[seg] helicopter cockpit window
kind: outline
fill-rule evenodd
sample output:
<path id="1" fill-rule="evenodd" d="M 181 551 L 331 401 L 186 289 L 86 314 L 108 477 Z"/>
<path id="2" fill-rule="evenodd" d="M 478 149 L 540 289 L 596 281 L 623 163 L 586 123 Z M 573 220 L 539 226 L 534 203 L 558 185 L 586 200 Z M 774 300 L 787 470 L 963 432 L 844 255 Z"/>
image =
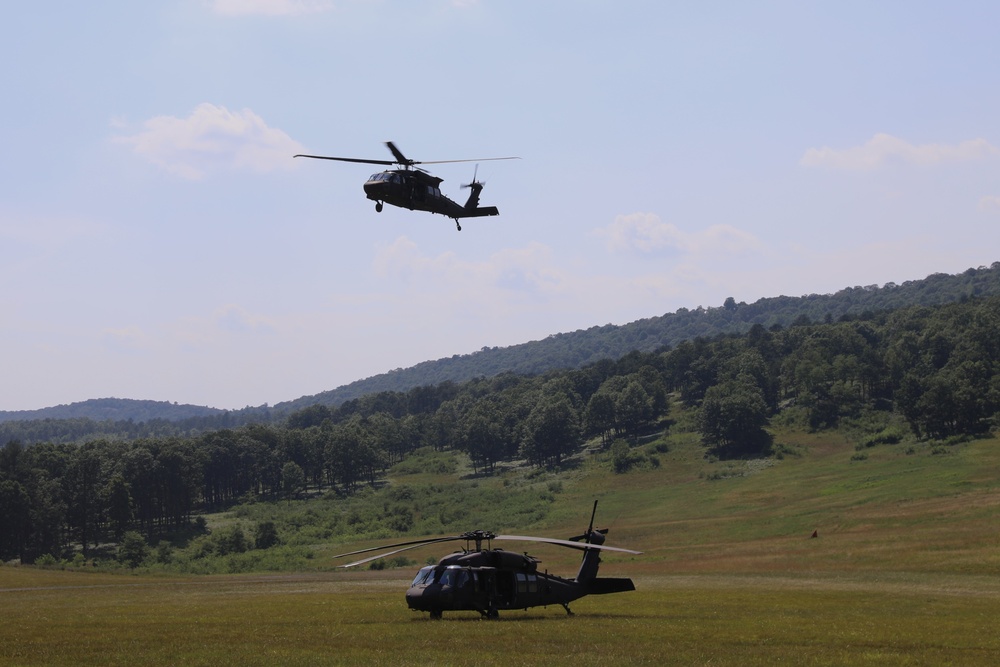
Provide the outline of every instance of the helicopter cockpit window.
<path id="1" fill-rule="evenodd" d="M 411 586 L 415 586 L 428 583 L 433 579 L 434 570 L 433 566 L 427 566 L 420 569 L 412 582 Z"/>

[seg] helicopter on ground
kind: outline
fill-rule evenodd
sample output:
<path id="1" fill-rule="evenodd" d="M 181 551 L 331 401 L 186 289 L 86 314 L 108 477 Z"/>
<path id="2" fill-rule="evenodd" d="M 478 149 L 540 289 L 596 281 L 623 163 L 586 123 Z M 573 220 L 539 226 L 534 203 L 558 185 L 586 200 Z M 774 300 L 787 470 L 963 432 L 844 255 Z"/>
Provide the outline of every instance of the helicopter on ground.
<path id="1" fill-rule="evenodd" d="M 458 219 L 500 215 L 496 206 L 479 207 L 479 196 L 485 184 L 476 180 L 478 164 L 472 182 L 461 186 L 472 190 L 464 207 L 441 193 L 439 186 L 443 179 L 434 176 L 416 165 L 520 159 L 516 157 L 486 158 L 475 160 L 416 161 L 406 158 L 391 141 L 385 144 L 394 156 L 395 160 L 379 160 L 299 154 L 292 157 L 301 157 L 358 163 L 386 165 L 400 165 L 401 168 L 387 170 L 373 174 L 363 186 L 367 197 L 376 202 L 375 211 L 382 212 L 384 203 L 403 208 L 441 214 L 454 219 L 458 230 L 462 229 Z"/>
<path id="2" fill-rule="evenodd" d="M 584 533 L 567 540 L 513 535 L 499 535 L 483 530 L 470 531 L 456 536 L 422 539 L 370 548 L 338 555 L 333 558 L 338 558 L 387 549 L 393 550 L 340 566 L 349 568 L 423 546 L 451 541 L 466 541 L 465 548 L 419 570 L 406 593 L 407 606 L 412 610 L 429 612 L 431 619 L 441 619 L 443 611 L 477 611 L 486 619 L 498 618 L 500 610 L 522 609 L 559 604 L 572 616 L 569 603 L 587 595 L 634 591 L 632 579 L 597 577 L 601 550 L 637 554 L 642 552 L 603 545 L 608 529 L 594 530 L 593 523 L 597 505 L 595 500 L 589 527 Z M 542 542 L 582 550 L 583 560 L 575 578 L 567 579 L 538 569 L 539 560 L 525 553 L 521 554 L 491 547 L 492 540 L 513 540 Z"/>

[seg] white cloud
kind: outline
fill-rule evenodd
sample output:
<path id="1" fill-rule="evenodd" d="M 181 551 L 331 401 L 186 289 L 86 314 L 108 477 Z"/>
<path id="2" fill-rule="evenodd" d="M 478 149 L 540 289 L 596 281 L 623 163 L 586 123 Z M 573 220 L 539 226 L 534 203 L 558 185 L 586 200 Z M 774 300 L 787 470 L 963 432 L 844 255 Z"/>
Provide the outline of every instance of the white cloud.
<path id="1" fill-rule="evenodd" d="M 871 170 L 893 160 L 922 165 L 930 165 L 943 162 L 979 159 L 1000 154 L 1000 150 L 982 138 L 965 141 L 956 145 L 944 144 L 933 144 L 913 145 L 899 138 L 879 132 L 863 145 L 845 149 L 836 149 L 828 147 L 808 149 L 799 161 L 801 165 L 810 167 L 819 166 L 851 170 Z"/>
<path id="2" fill-rule="evenodd" d="M 309 14 L 324 12 L 333 8 L 333 3 L 322 0 L 210 0 L 211 8 L 217 14 L 225 16 L 259 15 L 272 16 L 289 16 Z"/>
<path id="3" fill-rule="evenodd" d="M 617 216 L 612 224 L 607 227 L 595 230 L 595 235 L 605 238 L 608 249 L 612 251 L 631 251 L 647 254 L 674 251 L 688 255 L 737 254 L 761 248 L 760 242 L 752 235 L 729 225 L 719 224 L 698 232 L 685 232 L 672 223 L 664 223 L 656 214 L 640 212 Z"/>
<path id="4" fill-rule="evenodd" d="M 208 103 L 202 103 L 186 119 L 160 115 L 143 123 L 144 130 L 130 136 L 117 137 L 115 141 L 132 146 L 135 152 L 149 161 L 185 178 L 200 179 L 211 169 L 248 169 L 261 172 L 282 168 L 293 168 L 292 155 L 303 151 L 302 146 L 280 130 L 271 128 L 257 115 L 248 109 L 236 112 Z"/>
<path id="5" fill-rule="evenodd" d="M 276 333 L 277 329 L 274 323 L 268 317 L 251 313 L 244 308 L 235 304 L 229 304 L 217 310 L 214 315 L 215 325 L 222 331 L 241 334 L 247 333 L 270 334 Z"/>
<path id="6" fill-rule="evenodd" d="M 107 328 L 102 333 L 102 338 L 106 347 L 113 352 L 123 353 L 147 352 L 153 341 L 150 336 L 140 328 L 135 326 L 130 326 L 121 328 Z"/>
<path id="7" fill-rule="evenodd" d="M 502 290 L 527 294 L 551 293 L 559 290 L 564 277 L 563 273 L 552 268 L 552 250 L 541 243 L 533 242 L 522 248 L 511 248 L 500 250 L 483 261 L 462 260 L 453 252 L 446 252 L 434 257 L 425 256 L 413 241 L 404 236 L 399 238 L 392 244 L 378 249 L 373 263 L 376 274 L 384 278 L 403 281 L 410 286 L 432 282 L 440 286 L 448 286 L 450 291 L 466 295 L 481 295 L 484 290 Z"/>
<path id="8" fill-rule="evenodd" d="M 227 304 L 217 308 L 209 314 L 188 316 L 179 320 L 172 326 L 166 336 L 169 340 L 188 349 L 205 349 L 220 346 L 234 345 L 238 340 L 245 340 L 250 335 L 259 335 L 272 336 L 282 330 L 281 322 L 270 316 L 251 312 L 242 306 L 235 304 Z"/>
<path id="9" fill-rule="evenodd" d="M 978 207 L 979 211 L 990 213 L 1000 213 L 1000 196 L 985 196 L 980 199 Z"/>
<path id="10" fill-rule="evenodd" d="M 670 266 L 646 264 L 615 260 L 602 264 L 572 259 L 568 262 L 554 249 L 539 243 L 501 250 L 479 261 L 466 260 L 449 251 L 433 256 L 424 253 L 415 242 L 403 237 L 377 250 L 373 270 L 391 285 L 383 294 L 369 298 L 365 304 L 338 302 L 338 308 L 350 312 L 351 321 L 359 327 L 376 312 L 392 312 L 392 330 L 407 328 L 412 346 L 418 346 L 422 336 L 439 338 L 442 321 L 452 340 L 476 341 L 476 345 L 514 344 L 553 333 L 610 322 L 622 323 L 675 309 L 692 298 L 692 292 L 702 292 L 722 276 L 716 256 L 696 253 L 717 243 L 712 231 L 685 239 L 693 254 Z M 729 255 L 722 262 L 731 274 L 740 271 Z M 453 347 L 450 353 L 470 350 Z M 449 353 L 443 345 L 440 354 Z M 379 328 L 390 326 L 387 320 Z"/>

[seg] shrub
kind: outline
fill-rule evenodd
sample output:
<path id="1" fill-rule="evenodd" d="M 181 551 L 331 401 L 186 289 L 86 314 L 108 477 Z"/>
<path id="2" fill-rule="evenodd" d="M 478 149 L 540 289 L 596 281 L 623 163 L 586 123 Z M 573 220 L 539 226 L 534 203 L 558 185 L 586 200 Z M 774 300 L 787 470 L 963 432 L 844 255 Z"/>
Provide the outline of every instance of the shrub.
<path id="1" fill-rule="evenodd" d="M 173 548 L 170 542 L 166 540 L 162 540 L 157 544 L 156 551 L 156 562 L 164 565 L 169 564 L 173 561 Z"/>
<path id="2" fill-rule="evenodd" d="M 47 553 L 42 555 L 35 559 L 34 564 L 43 567 L 53 567 L 59 564 L 60 561 L 51 554 Z"/>
<path id="3" fill-rule="evenodd" d="M 149 549 L 145 539 L 141 534 L 135 531 L 129 531 L 124 534 L 118 550 L 118 561 L 130 568 L 134 569 L 143 563 L 149 555 Z"/>
<path id="4" fill-rule="evenodd" d="M 280 543 L 277 530 L 273 521 L 265 521 L 258 524 L 255 529 L 254 536 L 254 545 L 256 549 L 267 549 Z"/>
<path id="5" fill-rule="evenodd" d="M 214 536 L 215 550 L 218 555 L 225 555 L 233 553 L 242 553 L 248 550 L 249 545 L 245 534 L 240 526 L 232 526 L 219 532 Z"/>

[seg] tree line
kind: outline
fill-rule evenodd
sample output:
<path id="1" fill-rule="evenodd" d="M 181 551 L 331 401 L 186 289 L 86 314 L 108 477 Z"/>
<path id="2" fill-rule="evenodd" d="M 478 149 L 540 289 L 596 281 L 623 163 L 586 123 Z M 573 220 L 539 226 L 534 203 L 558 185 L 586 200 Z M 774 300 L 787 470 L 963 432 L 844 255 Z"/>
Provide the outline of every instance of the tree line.
<path id="1" fill-rule="evenodd" d="M 0 450 L 0 558 L 30 562 L 44 554 L 63 555 L 78 548 L 85 556 L 98 545 L 119 542 L 128 531 L 139 531 L 150 539 L 188 527 L 194 514 L 247 501 L 298 497 L 306 490 L 352 494 L 421 447 L 466 452 L 478 473 L 491 474 L 501 462 L 519 458 L 537 466 L 558 466 L 588 441 L 624 452 L 640 435 L 668 424 L 672 399 L 694 412 L 706 450 L 721 457 L 767 455 L 770 442 L 768 422 L 781 413 L 796 413 L 810 429 L 836 428 L 841 420 L 871 412 L 898 416 L 918 438 L 943 438 L 984 433 L 994 426 L 1000 406 L 1000 296 L 935 307 L 917 307 L 816 321 L 802 315 L 789 326 L 755 324 L 747 333 L 701 337 L 652 352 L 633 351 L 617 360 L 603 359 L 579 369 L 524 375 L 512 373 L 366 395 L 335 406 L 316 404 L 297 410 L 280 423 L 250 424 L 187 436 L 94 439 L 82 444 L 51 442 L 28 445 L 10 439 Z"/>

